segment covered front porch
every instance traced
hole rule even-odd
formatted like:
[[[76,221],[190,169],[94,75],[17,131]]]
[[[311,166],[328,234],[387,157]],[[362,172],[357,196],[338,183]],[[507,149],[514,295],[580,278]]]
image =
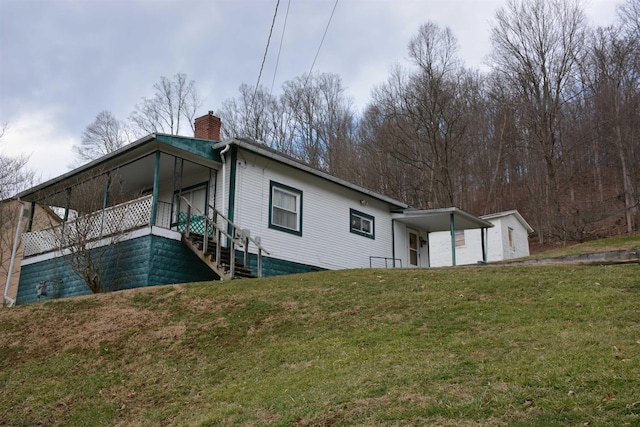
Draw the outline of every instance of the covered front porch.
[[[113,283],[116,270],[118,285],[105,285],[105,290],[234,277],[233,264],[236,257],[230,255],[231,275],[221,265],[221,256],[213,264],[202,244],[192,244],[193,236],[217,237],[216,244],[247,248],[249,242],[240,239],[234,225],[216,208],[224,203],[217,195],[224,186],[224,166],[219,154],[212,149],[212,141],[164,135],[150,135],[104,157],[19,194],[16,198],[33,214],[35,205],[50,206],[61,218],[61,223],[35,224],[32,214],[22,219],[28,221],[27,232],[22,235],[23,256],[18,303],[34,301],[34,288],[40,286],[37,297],[46,296],[47,283],[64,288],[55,297],[89,293],[91,276],[77,271],[71,272],[77,259],[88,264],[100,264],[86,267],[96,269],[94,275],[102,275]]]
[[[451,265],[456,266],[456,248],[460,243],[460,238],[464,236],[464,230],[475,229],[481,229],[481,241],[482,259],[477,261],[487,263],[487,247],[486,230],[494,225],[489,222],[455,207],[448,208],[424,210],[414,209],[408,209],[391,214],[394,225],[394,259],[403,260],[403,266],[414,267],[430,267],[429,234],[433,232],[449,231],[451,235]]]

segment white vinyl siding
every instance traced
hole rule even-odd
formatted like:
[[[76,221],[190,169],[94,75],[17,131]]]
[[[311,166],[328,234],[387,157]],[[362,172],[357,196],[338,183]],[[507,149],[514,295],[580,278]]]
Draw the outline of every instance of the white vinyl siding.
[[[270,252],[270,257],[330,269],[355,268],[369,268],[371,257],[392,257],[391,211],[386,203],[297,169],[240,149],[238,158],[243,164],[237,168],[234,215],[234,222],[244,229],[249,229],[252,237],[259,237],[263,247]],[[271,182],[282,184],[279,188],[296,193],[302,193],[298,220],[301,233],[283,232],[287,228],[276,228],[268,225],[273,222],[273,204]],[[366,238],[351,232],[347,225],[350,209],[359,209],[375,218],[374,230],[376,239]],[[361,202],[364,198],[367,202],[365,210]]]
[[[529,255],[528,234],[526,230],[513,214],[486,219],[495,226],[487,230],[487,261],[491,262],[521,257]],[[435,232],[430,234],[429,242],[432,266],[451,266],[451,232]],[[475,264],[482,259],[481,233],[480,229],[466,230],[465,247],[461,247],[456,250],[456,265]]]

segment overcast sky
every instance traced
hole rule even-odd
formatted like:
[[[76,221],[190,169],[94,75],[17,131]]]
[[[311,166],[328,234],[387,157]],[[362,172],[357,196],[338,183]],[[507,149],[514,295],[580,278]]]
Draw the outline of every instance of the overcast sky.
[[[277,0],[0,0],[0,123],[9,123],[9,129],[0,143],[0,152],[12,155],[22,153],[31,155],[29,167],[40,173],[42,181],[67,172],[73,158],[71,147],[79,142],[83,131],[101,110],[110,110],[119,119],[127,119],[135,104],[143,97],[152,97],[154,84],[162,75],[170,77],[181,71],[193,80],[204,99],[202,114],[209,110],[218,110],[224,100],[236,96],[241,83],[254,85],[257,80]],[[385,81],[392,65],[406,61],[408,43],[422,23],[431,21],[442,27],[450,27],[459,42],[461,55],[467,67],[484,69],[483,60],[490,50],[489,39],[491,24],[497,10],[506,0],[339,0],[314,70],[339,74],[358,111],[366,107],[372,88]],[[274,80],[274,93],[278,93],[283,82],[309,72],[334,5],[335,0],[281,0],[261,83],[269,88]],[[592,0],[586,10],[592,25],[606,26],[614,23],[616,0]],[[288,2],[290,5],[277,74],[275,68]]]

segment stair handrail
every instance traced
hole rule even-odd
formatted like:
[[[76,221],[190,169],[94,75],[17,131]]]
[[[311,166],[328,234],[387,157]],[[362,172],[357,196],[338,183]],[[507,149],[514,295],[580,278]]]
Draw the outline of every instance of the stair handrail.
[[[209,224],[217,230],[236,243],[242,245],[243,243],[242,241],[234,237],[228,233],[226,231],[210,218],[209,218],[201,211],[197,208],[193,207],[189,201],[183,196],[180,198],[186,203],[188,207],[188,211],[193,210],[204,218],[207,224]],[[187,212],[186,225],[185,224],[187,238],[190,232],[189,228],[190,220],[190,212]],[[208,232],[208,230],[205,231]]]
[[[209,206],[214,213],[214,217],[217,215],[222,217],[226,222],[232,226],[233,230],[244,230],[236,224],[232,221],[231,221],[223,214],[214,207],[210,205]],[[263,247],[259,242],[250,236],[244,236],[250,241],[260,250],[270,256],[270,252]]]
[[[257,240],[248,235],[244,233],[244,230],[232,221],[222,213],[217,210],[214,206],[209,205],[209,208],[213,211],[214,222],[217,222],[217,215],[221,216],[232,228],[232,234],[235,235],[238,230],[242,230],[242,234],[241,234],[244,239],[243,245],[244,247],[244,265],[248,267],[249,249],[249,243],[252,242],[257,248],[257,267],[258,277],[263,277],[262,270],[262,259],[263,251],[266,255],[270,255],[270,252],[263,247]]]
[[[229,274],[231,279],[235,278],[235,244],[243,245],[242,241],[237,239],[230,235],[217,224],[216,222],[209,218],[197,208],[193,207],[189,201],[183,196],[180,198],[185,202],[187,206],[185,229],[184,235],[188,239],[190,235],[190,231],[191,211],[192,209],[199,214],[205,219],[205,227],[203,239],[203,253],[207,254],[209,235],[209,223],[215,231],[216,252],[215,257],[216,266],[220,267],[221,253],[221,234],[223,234],[229,239],[230,247]]]

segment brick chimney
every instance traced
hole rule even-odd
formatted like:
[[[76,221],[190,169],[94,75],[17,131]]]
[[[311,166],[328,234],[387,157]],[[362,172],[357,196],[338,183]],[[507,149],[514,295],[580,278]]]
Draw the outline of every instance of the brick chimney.
[[[194,133],[194,137],[199,139],[216,140],[220,140],[221,119],[213,114],[213,111],[209,111],[208,114],[197,118],[194,121],[194,125],[195,129]]]

